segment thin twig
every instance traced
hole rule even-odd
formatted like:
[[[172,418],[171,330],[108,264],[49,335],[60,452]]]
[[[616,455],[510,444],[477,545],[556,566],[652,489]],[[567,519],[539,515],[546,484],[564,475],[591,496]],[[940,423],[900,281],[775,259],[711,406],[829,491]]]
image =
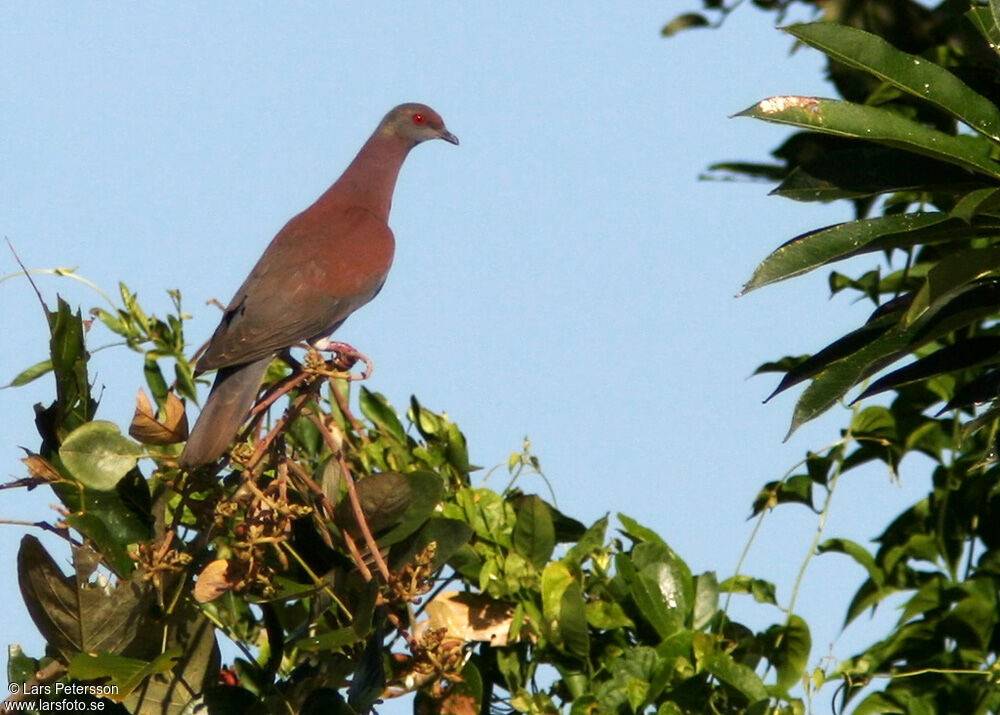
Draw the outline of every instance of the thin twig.
[[[43,521],[32,522],[27,520],[5,519],[0,519],[0,525],[9,525],[33,527],[56,534],[75,546],[82,546],[82,543],[72,538],[67,527],[58,527]]]

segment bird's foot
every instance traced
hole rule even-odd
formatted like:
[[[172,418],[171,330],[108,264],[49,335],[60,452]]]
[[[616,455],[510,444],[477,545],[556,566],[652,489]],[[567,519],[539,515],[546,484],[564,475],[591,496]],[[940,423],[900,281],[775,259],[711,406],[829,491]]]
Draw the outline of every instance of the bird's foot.
[[[359,360],[365,364],[365,370],[355,379],[368,379],[372,373],[374,366],[372,360],[349,344],[342,342],[332,341],[326,337],[313,343],[312,347],[319,351],[335,353],[332,359],[333,366],[339,371],[348,372]]]

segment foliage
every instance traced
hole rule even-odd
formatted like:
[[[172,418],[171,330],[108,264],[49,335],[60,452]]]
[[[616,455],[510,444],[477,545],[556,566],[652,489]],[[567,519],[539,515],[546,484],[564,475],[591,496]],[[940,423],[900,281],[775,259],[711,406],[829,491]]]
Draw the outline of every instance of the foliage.
[[[826,54],[827,71],[841,99],[789,96],[766,98],[740,114],[798,129],[774,153],[780,164],[733,162],[716,165],[718,171],[779,180],[775,194],[799,201],[851,200],[857,219],[793,237],[761,262],[744,289],[748,291],[853,257],[872,256],[861,275],[830,274],[830,291],[857,295],[875,305],[867,322],[811,355],[782,358],[759,369],[784,374],[774,394],[807,382],[794,409],[790,430],[847,401],[849,420],[835,446],[808,455],[801,470],[765,487],[754,508],[763,510],[783,502],[813,504],[814,497],[831,495],[840,474],[868,463],[882,462],[895,476],[907,454],[921,453],[934,462],[927,495],[893,520],[877,539],[876,551],[843,537],[818,543],[818,553],[843,553],[861,565],[866,577],[847,609],[846,624],[892,595],[906,599],[893,630],[825,675],[842,681],[840,706],[853,702],[853,713],[983,713],[1000,711],[1000,633],[997,595],[1000,588],[1000,469],[997,465],[1000,406],[1000,106],[1000,1],[969,5],[947,1],[932,9],[908,0],[754,0],[754,5],[784,17],[804,9],[823,16],[822,21],[783,28],[798,43]],[[735,6],[704,0],[704,11],[720,23]],[[665,27],[665,32],[712,24],[706,14]],[[856,700],[864,685],[877,683]]]
[[[141,390],[128,438],[116,424],[99,420],[88,377],[87,323],[62,300],[49,314],[51,359],[18,377],[19,385],[52,372],[57,399],[36,413],[42,446],[24,459],[29,476],[13,486],[52,488],[64,511],[55,522],[36,522],[69,542],[73,574],[32,535],[22,539],[16,570],[25,605],[48,647],[37,659],[12,648],[7,678],[23,687],[13,699],[104,702],[106,712],[187,713],[200,703],[211,713],[367,712],[380,700],[416,691],[415,712],[644,713],[801,713],[805,706],[787,691],[803,678],[810,646],[809,628],[797,615],[757,633],[730,619],[719,605],[720,594],[746,594],[777,606],[773,585],[741,575],[719,583],[712,571],[696,575],[656,533],[621,514],[614,533],[608,515],[587,527],[516,485],[541,471],[528,443],[505,464],[510,483],[500,492],[474,483],[465,439],[455,422],[412,399],[404,418],[380,394],[361,388],[351,409],[351,374],[311,353],[295,368],[274,362],[260,404],[265,407],[221,463],[192,474],[181,473],[175,462],[187,430],[182,398],[195,395],[194,375],[183,353],[183,312],[174,292],[175,311],[164,320],[144,314],[134,294],[122,285],[122,308],[93,313],[140,355],[151,400]],[[218,639],[228,639],[242,655],[223,667]],[[171,362],[176,380],[168,386],[163,371]]]

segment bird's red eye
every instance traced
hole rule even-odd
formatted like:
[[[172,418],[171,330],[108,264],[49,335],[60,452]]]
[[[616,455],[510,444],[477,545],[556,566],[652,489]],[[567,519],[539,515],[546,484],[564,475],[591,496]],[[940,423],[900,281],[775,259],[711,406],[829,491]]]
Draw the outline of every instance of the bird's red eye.
[[[421,125],[425,123],[425,118],[423,114],[417,113],[412,116],[412,119],[415,124]]]

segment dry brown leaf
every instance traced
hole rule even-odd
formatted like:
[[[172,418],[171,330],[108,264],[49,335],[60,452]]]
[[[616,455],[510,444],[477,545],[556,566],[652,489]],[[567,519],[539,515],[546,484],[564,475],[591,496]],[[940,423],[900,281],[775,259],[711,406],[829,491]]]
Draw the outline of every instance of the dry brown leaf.
[[[210,602],[232,589],[234,585],[227,577],[229,562],[225,559],[218,559],[209,563],[200,573],[194,586],[193,593],[195,600],[201,603]]]
[[[128,433],[142,444],[167,445],[184,441],[188,435],[188,424],[183,402],[173,393],[168,392],[162,420],[157,417],[155,409],[141,387],[137,394],[135,411]]]
[[[443,715],[478,715],[481,711],[480,704],[470,695],[458,693],[451,693],[442,700],[440,704],[440,713]]]
[[[29,452],[27,457],[21,460],[26,466],[31,477],[37,479],[48,482],[57,482],[62,480],[61,476],[53,465],[47,460],[37,454]]]
[[[512,619],[513,609],[509,604],[491,598],[482,594],[454,591],[447,591],[440,594],[427,604],[425,610],[429,617],[417,626],[420,631],[427,628],[447,628],[448,638],[466,642],[475,641],[487,642],[494,646],[504,646],[508,644],[508,635]]]

